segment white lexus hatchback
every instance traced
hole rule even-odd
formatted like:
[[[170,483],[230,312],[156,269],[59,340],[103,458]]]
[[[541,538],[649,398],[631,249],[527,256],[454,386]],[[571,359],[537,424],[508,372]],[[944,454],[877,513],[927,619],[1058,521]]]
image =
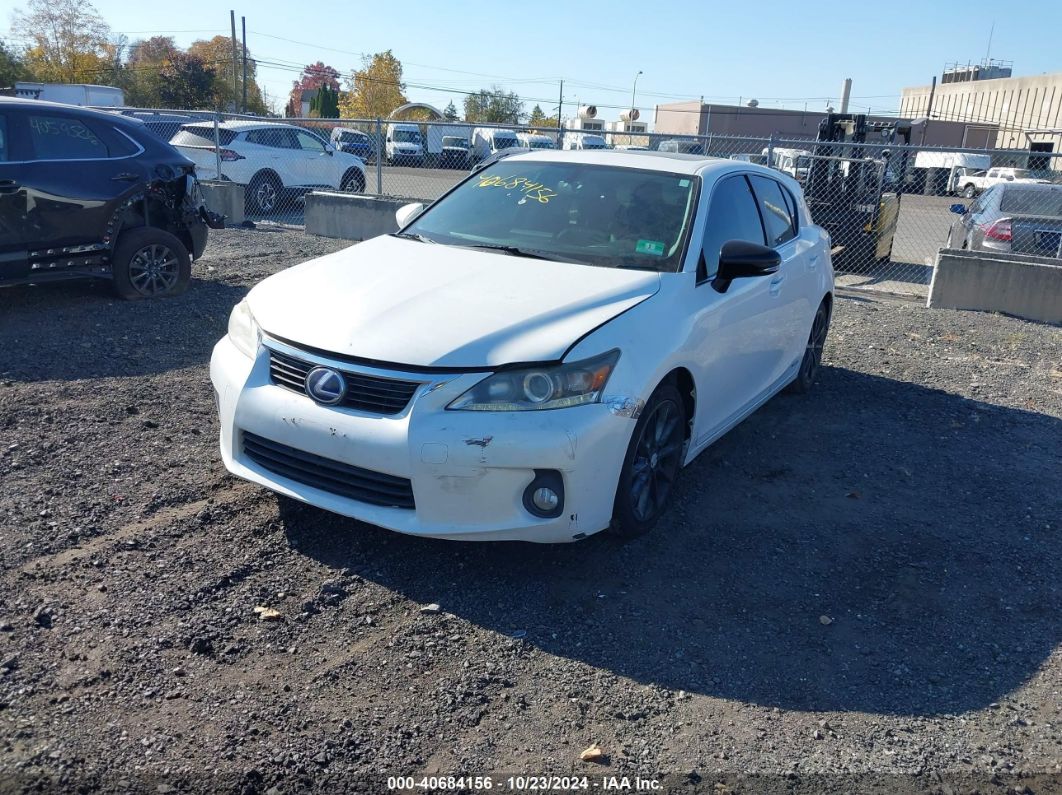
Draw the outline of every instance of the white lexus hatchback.
[[[401,230],[299,265],[262,281],[232,312],[227,333],[214,350],[210,369],[221,417],[221,454],[230,472],[292,498],[397,531],[441,538],[565,542],[605,530],[629,537],[648,531],[667,508],[680,468],[784,387],[806,392],[816,374],[831,314],[833,278],[828,235],[812,222],[796,180],[755,164],[676,154],[544,150],[507,158],[475,173],[426,209],[412,204],[398,211]]]

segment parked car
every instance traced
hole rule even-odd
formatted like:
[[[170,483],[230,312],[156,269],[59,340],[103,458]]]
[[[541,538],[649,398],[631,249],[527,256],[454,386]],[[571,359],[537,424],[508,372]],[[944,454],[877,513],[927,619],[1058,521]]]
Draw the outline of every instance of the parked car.
[[[357,156],[365,163],[375,160],[376,152],[376,146],[373,138],[364,132],[351,128],[337,127],[331,132],[330,143],[338,150]]]
[[[1062,257],[1062,185],[1024,183],[1016,180],[990,187],[968,207],[962,204],[953,204],[951,210],[962,217],[953,223],[949,231],[947,247],[1033,255],[1057,258]]]
[[[1046,183],[1046,180],[1036,178],[1030,170],[1021,168],[1001,167],[997,168],[991,168],[986,171],[977,171],[961,176],[959,183],[962,196],[969,199],[999,183]]]
[[[668,153],[674,153],[698,155],[706,155],[705,146],[701,141],[680,139],[670,139],[660,142],[658,151]]]
[[[831,316],[833,281],[828,235],[812,222],[797,182],[771,169],[719,159],[677,159],[653,153],[531,151],[488,165],[429,206],[405,205],[396,215],[401,230],[280,272],[257,285],[232,312],[226,336],[214,348],[210,372],[220,411],[222,460],[232,473],[291,498],[401,532],[441,538],[572,542],[607,528],[623,538],[647,532],[667,509],[680,468],[787,385],[804,392],[813,384]]]
[[[933,150],[924,150],[916,153],[914,163],[914,184],[919,192],[924,191],[932,195],[944,195],[964,192],[966,186],[965,177],[984,176],[991,165],[991,155],[987,153],[956,152]]]
[[[165,113],[150,111],[144,111],[122,110],[121,115],[137,119],[142,122],[146,128],[162,141],[167,142],[173,137],[184,124],[196,122],[202,122],[213,123],[200,116],[193,116],[186,114]]]
[[[470,145],[471,126],[446,123],[448,124],[426,124],[425,148],[426,152],[426,166],[438,168],[466,168],[471,164]]]
[[[286,195],[299,195],[316,188],[328,188],[361,193],[365,186],[364,163],[359,157],[336,149],[312,132],[293,125],[262,121],[227,121],[218,125],[217,131],[220,148],[221,174],[217,173],[218,152],[215,146],[215,129],[212,123],[185,124],[169,142],[180,152],[194,161],[201,178],[228,180],[246,185],[247,212],[263,215],[273,213],[280,209]]]
[[[563,137],[562,149],[567,150],[598,150],[608,148],[607,142],[602,136],[595,133],[589,133],[574,131],[566,131]]]
[[[544,134],[532,132],[518,132],[517,137],[520,146],[532,149],[555,149],[556,145],[553,139],[549,136]]]
[[[128,299],[176,295],[190,283],[191,261],[202,255],[208,240],[208,226],[220,227],[224,220],[205,209],[192,162],[148,131],[142,123],[115,114],[42,101],[0,98],[0,285],[92,277],[112,280],[118,294]]]

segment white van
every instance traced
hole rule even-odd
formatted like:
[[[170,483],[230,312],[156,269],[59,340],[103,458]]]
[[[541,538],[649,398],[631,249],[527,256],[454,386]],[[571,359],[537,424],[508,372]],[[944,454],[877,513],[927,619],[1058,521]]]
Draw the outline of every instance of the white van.
[[[762,155],[765,161],[770,154],[771,161],[767,165],[792,177],[802,183],[806,180],[811,162],[812,152],[802,149],[776,147],[772,149],[766,147],[762,151]]]
[[[563,148],[567,150],[587,150],[604,149],[608,148],[604,137],[596,134],[571,131],[566,131],[564,138]]]
[[[414,123],[400,123],[396,122],[388,124],[386,132],[385,147],[387,160],[390,164],[403,163],[414,165],[421,165],[426,157],[419,125]]]
[[[468,168],[468,152],[470,145],[469,140],[471,128],[467,126],[456,124],[428,124],[426,131],[426,162],[431,167],[447,167]]]
[[[915,157],[914,169],[923,169],[928,192],[934,195],[955,194],[960,192],[964,186],[963,178],[991,168],[991,155],[987,153],[953,152],[928,150],[918,152]]]
[[[516,133],[510,129],[484,128],[475,128],[472,133],[471,147],[474,161],[480,161],[499,151],[508,148],[520,146]]]
[[[519,145],[530,149],[556,149],[554,141],[550,136],[544,134],[532,132],[521,132],[517,134]]]

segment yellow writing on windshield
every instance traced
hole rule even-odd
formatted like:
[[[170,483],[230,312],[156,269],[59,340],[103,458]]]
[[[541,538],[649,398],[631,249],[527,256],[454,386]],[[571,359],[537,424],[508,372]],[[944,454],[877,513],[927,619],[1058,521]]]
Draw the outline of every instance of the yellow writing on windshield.
[[[534,182],[524,177],[490,175],[478,177],[478,188],[497,187],[512,190],[516,189],[527,197],[543,204],[547,204],[551,198],[556,197],[558,194],[541,183]]]

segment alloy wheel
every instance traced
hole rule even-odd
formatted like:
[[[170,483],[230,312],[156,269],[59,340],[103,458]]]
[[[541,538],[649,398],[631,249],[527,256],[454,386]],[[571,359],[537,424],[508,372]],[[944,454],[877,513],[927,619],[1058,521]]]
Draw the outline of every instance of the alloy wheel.
[[[173,290],[178,281],[180,264],[177,256],[167,245],[156,243],[141,248],[132,256],[129,266],[129,281],[136,291],[145,296],[150,297],[166,294]]]
[[[821,362],[822,353],[827,335],[827,313],[825,307],[820,307],[815,317],[812,330],[807,343],[803,363],[805,379],[810,382],[814,377]]]
[[[257,188],[255,194],[255,201],[260,211],[268,213],[275,209],[277,202],[277,191],[271,182],[267,181],[263,181]]]
[[[657,404],[652,414],[645,423],[631,464],[632,470],[630,490],[631,506],[638,520],[644,522],[652,519],[663,510],[680,465],[683,442],[683,430],[680,424],[681,415],[678,407],[669,399]]]

